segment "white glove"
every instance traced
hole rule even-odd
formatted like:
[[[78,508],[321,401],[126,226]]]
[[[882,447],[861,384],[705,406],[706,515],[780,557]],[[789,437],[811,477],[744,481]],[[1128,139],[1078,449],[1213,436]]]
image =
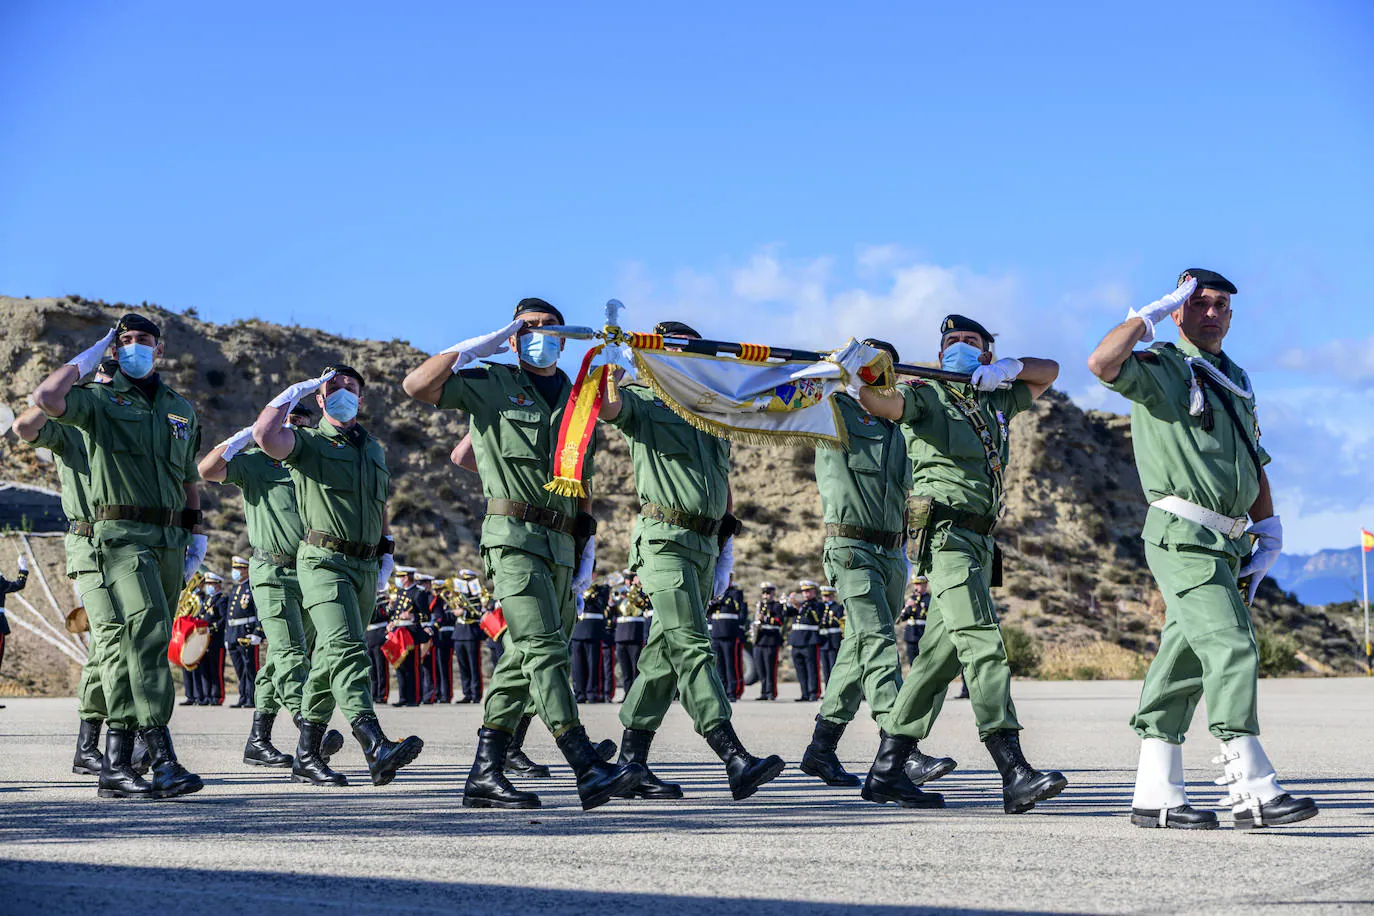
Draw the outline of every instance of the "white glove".
[[[455,373],[475,360],[507,352],[509,348],[507,343],[510,337],[518,332],[525,324],[524,320],[517,318],[504,328],[487,334],[465,340],[440,352],[457,354],[451,370]]]
[[[17,561],[17,568],[20,573],[24,573],[29,570],[28,561],[26,556],[19,553]]]
[[[721,548],[715,569],[712,598],[720,597],[728,588],[735,561],[733,547],[734,538],[732,534]]]
[[[115,336],[115,331],[112,327],[101,339],[98,343],[84,351],[66,363],[77,367],[80,376],[84,377],[95,370],[104,357],[110,344]]]
[[[334,372],[332,369],[327,371],[320,377],[293,384],[268,402],[268,406],[276,408],[286,406],[295,407],[302,398],[318,389],[333,377]]]
[[[596,546],[596,540],[594,535],[589,537],[580,557],[570,586],[576,599],[591,586],[594,573]]]
[[[191,542],[186,549],[183,577],[183,581],[189,581],[202,564],[206,556],[208,548],[208,537],[204,534],[192,534]]]
[[[255,646],[260,645],[263,641],[263,637],[255,633],[256,634],[251,634],[249,638],[250,644]]]
[[[218,445],[225,447],[222,456],[224,461],[228,462],[246,447],[253,443],[253,426],[248,426],[237,432]]]
[[[996,390],[1003,384],[1009,383],[1020,375],[1023,369],[1023,364],[1019,359],[1011,358],[1002,358],[986,366],[981,366],[972,373],[971,384],[979,391],[990,392]]]
[[[1197,280],[1190,277],[1186,282],[1169,294],[1140,309],[1131,309],[1128,313],[1128,318],[1141,318],[1146,325],[1146,332],[1140,341],[1144,343],[1151,343],[1155,338],[1155,323],[1174,311],[1191,296],[1197,285]]]
[[[845,392],[857,400],[861,388],[871,384],[872,372],[872,364],[888,355],[883,351],[851,339],[847,345],[829,356],[828,361],[837,364],[843,372],[844,388]],[[869,370],[870,381],[863,377],[865,368]]]
[[[386,590],[388,582],[394,571],[395,564],[393,555],[389,553],[383,554],[380,561],[376,591],[379,592]]]
[[[1255,538],[1254,549],[1247,562],[1240,571],[1239,578],[1253,575],[1247,598],[1247,602],[1252,602],[1261,582],[1279,558],[1283,544],[1282,525],[1278,516],[1272,516],[1253,524],[1246,532]]]

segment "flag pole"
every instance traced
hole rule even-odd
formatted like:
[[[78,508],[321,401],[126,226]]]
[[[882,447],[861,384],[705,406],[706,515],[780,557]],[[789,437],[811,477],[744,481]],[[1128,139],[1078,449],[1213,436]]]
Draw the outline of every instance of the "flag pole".
[[[1366,537],[1363,528],[1360,537],[1361,549],[1363,592],[1364,634],[1367,675],[1374,675],[1374,655],[1371,651],[1369,607],[1369,596],[1367,562],[1368,550],[1365,545]]]

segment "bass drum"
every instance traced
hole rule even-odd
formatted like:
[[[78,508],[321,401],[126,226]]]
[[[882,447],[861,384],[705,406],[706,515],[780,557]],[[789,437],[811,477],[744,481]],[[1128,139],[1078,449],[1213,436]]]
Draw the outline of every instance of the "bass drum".
[[[746,644],[742,650],[742,663],[744,682],[745,686],[752,686],[759,682],[759,675],[755,661],[752,645]]]
[[[187,670],[193,670],[203,658],[208,650],[210,639],[209,628],[207,622],[187,616],[174,619],[172,636],[168,648],[168,658],[171,663]]]

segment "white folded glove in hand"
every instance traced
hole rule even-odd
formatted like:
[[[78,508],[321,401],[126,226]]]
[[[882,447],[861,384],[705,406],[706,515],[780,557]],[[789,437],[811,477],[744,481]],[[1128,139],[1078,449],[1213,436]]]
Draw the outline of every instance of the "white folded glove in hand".
[[[465,340],[445,349],[441,353],[455,353],[455,359],[451,369],[455,373],[475,360],[507,352],[509,338],[517,333],[525,324],[524,320],[517,318],[504,328],[487,334]]]
[[[847,345],[831,354],[827,360],[840,366],[844,374],[845,392],[857,400],[861,389],[879,381],[876,371],[883,368],[883,362],[885,358],[890,368],[890,359],[886,352],[852,339]]]
[[[276,408],[284,406],[295,407],[302,398],[318,389],[334,376],[334,370],[330,369],[318,378],[311,379],[293,384],[268,402],[268,406]]]
[[[22,554],[18,554],[17,565],[18,572],[23,573],[27,572],[29,569],[27,557]]]
[[[223,461],[228,462],[246,447],[253,443],[253,426],[248,426],[237,432],[219,444],[225,448],[222,454]]]
[[[720,597],[728,588],[735,561],[733,549],[734,538],[732,534],[721,548],[715,569],[712,598]]]
[[[251,634],[249,638],[250,644],[255,646],[260,645],[263,641],[263,637],[257,634]]]
[[[1172,313],[1191,296],[1197,285],[1197,280],[1190,277],[1186,282],[1169,294],[1140,309],[1131,309],[1128,313],[1128,318],[1141,318],[1146,327],[1146,332],[1140,341],[1144,343],[1149,343],[1155,340],[1155,323]]]
[[[205,558],[208,548],[208,537],[204,534],[192,534],[190,543],[186,549],[183,576],[183,582],[189,581],[202,564]]]
[[[379,566],[379,570],[376,591],[379,592],[386,590],[389,581],[394,571],[394,557],[392,553],[382,554]]]
[[[112,327],[97,343],[70,360],[67,364],[75,366],[82,378],[95,370],[103,359],[111,342],[115,339],[115,331]]]
[[[1010,382],[1019,376],[1023,369],[1023,364],[1019,359],[1011,358],[1002,358],[986,366],[981,366],[972,373],[971,382],[974,388],[980,391],[989,392],[996,390],[1002,385]]]
[[[571,584],[571,588],[575,597],[580,599],[583,592],[590,588],[594,573],[596,549],[596,539],[594,535],[589,537],[580,557]]]
[[[1279,558],[1283,544],[1282,525],[1278,516],[1272,516],[1252,524],[1247,533],[1255,538],[1254,550],[1240,571],[1239,578],[1253,576],[1246,598],[1247,602],[1252,602],[1261,582]]]

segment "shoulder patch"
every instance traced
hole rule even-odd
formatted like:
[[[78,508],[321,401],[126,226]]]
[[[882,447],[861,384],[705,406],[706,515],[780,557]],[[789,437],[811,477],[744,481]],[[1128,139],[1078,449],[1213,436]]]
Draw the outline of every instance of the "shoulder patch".
[[[529,407],[534,405],[534,400],[526,395],[522,394],[516,394],[512,395],[508,395],[508,399],[512,405],[523,408]]]

